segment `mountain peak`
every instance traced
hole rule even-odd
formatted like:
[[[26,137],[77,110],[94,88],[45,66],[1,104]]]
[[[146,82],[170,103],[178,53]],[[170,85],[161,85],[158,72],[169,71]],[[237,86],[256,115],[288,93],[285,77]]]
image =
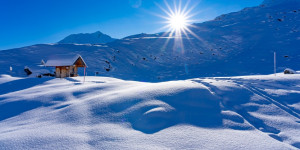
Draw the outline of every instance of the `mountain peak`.
[[[109,37],[111,36],[101,33],[103,32],[97,31],[93,33],[86,33],[72,34],[68,36],[62,40],[57,43],[64,44],[75,44],[73,43],[80,44],[102,44],[114,41],[116,39]]]
[[[103,33],[99,31],[97,31],[93,33],[90,33],[91,34],[98,34],[103,35]],[[88,34],[89,34],[89,33],[85,33]]]

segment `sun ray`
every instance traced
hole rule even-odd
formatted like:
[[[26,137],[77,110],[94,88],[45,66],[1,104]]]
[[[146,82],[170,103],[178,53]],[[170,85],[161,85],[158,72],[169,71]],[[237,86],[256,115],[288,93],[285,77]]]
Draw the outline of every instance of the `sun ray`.
[[[166,0],[164,0],[164,2],[167,7],[169,11],[168,15],[169,13],[170,15],[168,16],[174,15],[175,14],[170,6]]]
[[[178,14],[178,8],[175,0],[173,3],[174,7],[174,11],[175,13],[173,14]]]
[[[186,10],[187,10],[190,3],[190,0],[186,0],[188,1],[185,3],[184,9],[183,7],[182,12],[186,12]]]
[[[169,11],[163,8],[163,7],[156,3],[156,4],[163,12],[167,14],[167,16],[163,16],[163,17],[167,17],[166,18],[172,15],[172,11],[171,13],[169,9]],[[163,15],[158,15],[161,16]]]

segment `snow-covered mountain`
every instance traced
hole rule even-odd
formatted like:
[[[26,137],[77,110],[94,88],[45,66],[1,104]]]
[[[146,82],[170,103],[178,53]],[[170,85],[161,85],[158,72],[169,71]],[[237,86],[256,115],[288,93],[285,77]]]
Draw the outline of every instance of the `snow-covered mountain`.
[[[295,70],[300,70],[300,56],[300,2],[297,0],[277,0],[271,1],[267,0],[262,5],[250,8],[246,8],[238,12],[222,15],[211,21],[194,24],[195,28],[190,28],[198,37],[190,35],[183,38],[184,49],[180,49],[175,44],[175,39],[168,37],[165,33],[151,34],[141,34],[131,36],[105,44],[42,44],[2,51],[0,53],[0,72],[5,73],[9,73],[9,66],[13,67],[12,75],[20,75],[23,71],[25,64],[33,69],[35,65],[40,63],[41,59],[47,60],[48,56],[62,54],[80,54],[85,60],[88,65],[88,75],[93,75],[96,70],[103,76],[110,76],[124,79],[128,79],[144,81],[153,81],[183,79],[205,76],[224,76],[237,75],[260,74],[267,74],[273,72],[273,52],[277,52],[277,70],[282,71],[286,68],[291,68]]]
[[[262,5],[269,6],[273,6],[285,4],[290,3],[288,4],[292,5],[296,4],[296,6],[298,2],[299,4],[299,0],[264,0],[262,4]]]
[[[104,34],[99,31],[92,33],[85,33],[73,34],[68,36],[62,40],[57,43],[64,44],[102,44],[114,41],[115,39],[110,37],[109,35]]]

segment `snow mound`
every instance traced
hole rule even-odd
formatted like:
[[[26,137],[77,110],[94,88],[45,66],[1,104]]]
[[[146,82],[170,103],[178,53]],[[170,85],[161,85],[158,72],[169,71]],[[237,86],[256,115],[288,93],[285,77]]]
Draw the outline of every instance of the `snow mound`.
[[[0,84],[1,84],[12,81],[20,79],[20,78],[9,76],[11,75],[6,75],[2,74],[4,75],[0,75]]]
[[[296,74],[297,72],[292,69],[288,68],[284,70],[284,74]]]
[[[300,78],[300,74],[288,75],[281,74],[264,76],[252,76],[209,78],[199,78],[187,80],[155,83],[128,81],[113,78],[101,77],[87,77],[84,84],[82,77],[61,79],[45,78],[26,78],[15,80],[6,80],[10,76],[1,76],[1,79],[8,81],[0,84],[0,101],[0,145],[1,149],[114,149],[295,149],[300,148],[300,114]]]

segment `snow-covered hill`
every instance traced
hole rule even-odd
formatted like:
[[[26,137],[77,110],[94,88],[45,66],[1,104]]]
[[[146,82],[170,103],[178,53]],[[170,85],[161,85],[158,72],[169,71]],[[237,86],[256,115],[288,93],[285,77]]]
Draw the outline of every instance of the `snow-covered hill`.
[[[68,54],[80,54],[84,58],[88,65],[88,74],[90,75],[97,71],[100,75],[132,80],[147,81],[162,81],[193,78],[197,77],[214,76],[224,76],[258,74],[268,74],[273,72],[273,52],[277,52],[277,70],[282,71],[286,68],[291,68],[295,70],[299,70],[300,58],[300,2],[297,0],[268,0],[259,6],[220,16],[214,20],[198,24],[194,24],[197,28],[190,29],[199,37],[197,38],[189,34],[189,38],[183,37],[184,49],[181,49],[175,46],[174,38],[169,38],[164,33],[152,34],[142,34],[130,36],[107,44],[43,44],[14,49],[10,50],[0,51],[0,72],[17,76],[24,74],[23,69],[25,65],[33,68],[40,63],[41,59],[47,60],[51,55]],[[13,66],[13,71],[9,73],[9,66]]]
[[[266,6],[273,6],[280,5],[288,3],[291,5],[292,5],[296,4],[296,6],[298,2],[299,4],[299,1],[297,0],[264,0],[262,4]]]
[[[109,35],[104,34],[99,31],[92,33],[87,33],[73,34],[68,36],[62,40],[57,43],[64,44],[102,44],[114,41],[115,39],[110,37]]]
[[[290,75],[277,74],[277,76],[272,75],[262,76],[251,76],[212,78],[197,78],[188,80],[154,83],[127,81],[104,77],[86,77],[85,84],[82,77],[61,79],[45,78],[15,78],[5,75],[0,76],[0,149],[131,149],[270,149],[279,150],[300,148],[300,104],[299,100],[300,94],[300,74]]]

